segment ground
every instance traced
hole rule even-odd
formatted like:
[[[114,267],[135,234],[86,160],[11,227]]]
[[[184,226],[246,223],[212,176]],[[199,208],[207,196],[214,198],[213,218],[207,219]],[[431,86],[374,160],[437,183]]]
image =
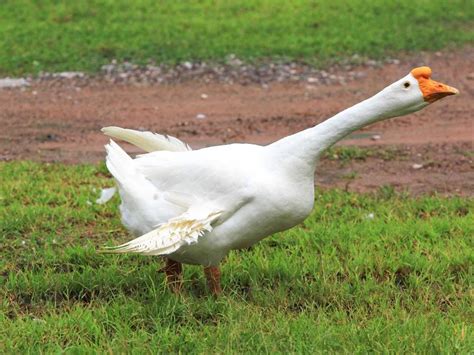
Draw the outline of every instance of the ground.
[[[474,124],[472,119],[474,74],[473,48],[407,56],[393,64],[351,67],[334,67],[327,71],[332,75],[350,77],[348,73],[357,73],[351,80],[328,84],[303,81],[271,82],[267,84],[232,84],[194,80],[165,85],[153,84],[144,85],[112,84],[98,78],[79,83],[72,81],[52,82],[48,81],[36,82],[27,89],[0,90],[0,123],[3,128],[0,137],[0,160],[29,159],[44,161],[60,161],[69,163],[101,161],[104,156],[103,146],[108,140],[99,131],[102,126],[112,125],[169,134],[180,138],[195,148],[233,142],[248,142],[265,144],[318,123],[340,111],[366,98],[407,73],[411,68],[425,64],[432,66],[434,78],[458,88],[462,95],[447,98],[416,114],[376,124],[352,135],[339,144],[345,147],[331,150],[323,160],[317,172],[317,184],[326,187],[335,186],[358,192],[369,191],[387,185],[416,194],[431,192],[449,195],[474,196],[474,152],[473,148]],[[128,147],[130,152],[139,153],[134,147]],[[201,119],[196,117],[200,114],[206,117]]]

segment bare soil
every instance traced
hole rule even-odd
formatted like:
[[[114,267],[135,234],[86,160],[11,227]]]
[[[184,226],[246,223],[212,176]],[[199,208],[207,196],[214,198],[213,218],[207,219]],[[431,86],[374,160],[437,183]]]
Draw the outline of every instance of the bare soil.
[[[169,134],[180,138],[195,148],[233,142],[248,142],[265,144],[314,125],[344,109],[370,96],[419,65],[430,65],[436,79],[458,88],[462,95],[447,98],[415,114],[378,123],[353,134],[339,144],[362,146],[377,150],[386,149],[393,152],[384,157],[376,154],[364,160],[357,160],[344,164],[339,160],[323,159],[317,172],[318,184],[327,187],[335,186],[354,191],[371,191],[387,185],[416,194],[436,192],[440,194],[474,196],[474,121],[472,117],[474,106],[474,50],[469,48],[447,53],[421,54],[405,58],[398,64],[357,67],[358,79],[342,84],[316,85],[306,82],[275,82],[268,85],[208,83],[194,81],[165,85],[124,85],[107,83],[98,79],[81,86],[64,82],[59,85],[43,82],[22,89],[0,90],[0,160],[29,159],[40,161],[59,161],[69,163],[101,161],[104,157],[103,145],[108,141],[100,132],[100,127],[112,125]],[[128,152],[139,153],[136,148],[127,145]],[[421,164],[422,168],[415,169],[413,164]],[[199,114],[205,115],[204,119],[195,118]],[[381,139],[373,140],[373,135],[379,135]]]

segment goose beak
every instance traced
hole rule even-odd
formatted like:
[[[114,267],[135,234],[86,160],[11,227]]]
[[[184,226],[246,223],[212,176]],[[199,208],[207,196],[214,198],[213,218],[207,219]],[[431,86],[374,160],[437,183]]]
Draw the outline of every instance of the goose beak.
[[[459,90],[455,88],[439,82],[430,79],[424,86],[424,90],[422,90],[423,95],[425,102],[431,103],[436,101],[446,96],[455,95],[459,94]]]
[[[424,100],[429,103],[432,103],[446,96],[455,95],[459,94],[459,90],[455,88],[439,82],[435,81],[431,79],[431,69],[428,67],[420,67],[412,70],[411,73],[418,81],[420,89],[422,93]]]

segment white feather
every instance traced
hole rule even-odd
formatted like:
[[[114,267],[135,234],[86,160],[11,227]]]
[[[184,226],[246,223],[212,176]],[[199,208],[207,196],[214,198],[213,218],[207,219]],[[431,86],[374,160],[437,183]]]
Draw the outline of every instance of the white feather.
[[[106,251],[113,253],[137,253],[145,255],[163,255],[172,253],[184,245],[189,245],[197,243],[199,237],[203,236],[206,232],[211,232],[213,228],[211,224],[223,213],[221,212],[202,213],[196,214],[187,212],[182,215],[171,219],[167,222],[160,225],[155,229],[149,232],[144,235],[116,247],[107,248]]]
[[[177,138],[171,136],[158,134],[147,131],[140,131],[111,126],[102,128],[102,132],[110,137],[126,141],[142,149],[147,152],[160,151],[171,151],[175,152],[192,150],[191,147]]]

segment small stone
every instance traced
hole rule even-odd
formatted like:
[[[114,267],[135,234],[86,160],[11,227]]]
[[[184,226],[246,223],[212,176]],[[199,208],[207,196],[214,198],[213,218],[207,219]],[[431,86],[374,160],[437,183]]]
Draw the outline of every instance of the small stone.
[[[37,95],[38,93],[35,89],[33,92],[32,90],[32,95]]]
[[[22,78],[2,78],[4,79],[0,79],[0,88],[11,88],[24,87],[29,85],[28,81]]]
[[[366,215],[366,219],[374,219],[375,216],[374,213],[369,213]]]
[[[187,61],[182,64],[184,68],[188,69],[186,70],[191,70],[193,68],[193,64],[191,62]]]
[[[76,72],[72,71],[70,72],[61,72],[57,74],[57,76],[62,78],[69,79],[79,78],[84,77],[84,73],[80,72]]]
[[[201,99],[206,100],[208,97],[208,95],[204,93],[202,94],[201,95]]]
[[[355,72],[353,76],[356,79],[361,79],[366,77],[368,75],[364,72]]]
[[[308,83],[317,83],[318,81],[318,79],[313,77],[308,77],[307,80]]]
[[[377,65],[377,62],[374,60],[367,60],[365,64],[368,66],[372,66],[373,67]]]
[[[412,167],[414,170],[418,170],[423,168],[423,164],[416,164],[416,163],[412,165]]]
[[[377,134],[373,135],[372,134],[371,140],[376,141],[380,140],[381,138],[381,136]]]
[[[196,119],[201,120],[205,119],[208,117],[204,114],[200,113],[196,115]]]
[[[112,73],[114,71],[115,67],[115,66],[111,64],[106,64],[108,65],[103,65],[101,68],[102,71],[108,73]]]

